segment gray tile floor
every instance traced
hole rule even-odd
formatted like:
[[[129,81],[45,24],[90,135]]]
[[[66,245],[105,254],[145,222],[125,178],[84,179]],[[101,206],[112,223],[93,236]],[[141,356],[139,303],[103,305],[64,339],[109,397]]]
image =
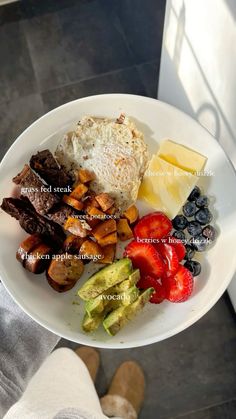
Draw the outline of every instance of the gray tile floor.
[[[0,156],[2,157],[20,132],[45,112],[65,102],[81,97],[98,93],[119,92],[131,93],[156,97],[161,42],[165,4],[165,0],[63,0],[24,0],[20,2],[0,8],[0,110],[1,114],[0,129]],[[141,363],[145,371],[147,382],[147,389],[144,407],[141,414],[141,419],[168,419],[180,417],[187,419],[232,419],[236,417],[236,330],[235,315],[226,294],[209,313],[193,326],[180,334],[168,340],[143,348],[128,350],[101,350],[101,368],[97,382],[98,393],[103,395],[115,369],[123,360],[134,359]],[[73,343],[61,341],[60,345],[75,347]]]

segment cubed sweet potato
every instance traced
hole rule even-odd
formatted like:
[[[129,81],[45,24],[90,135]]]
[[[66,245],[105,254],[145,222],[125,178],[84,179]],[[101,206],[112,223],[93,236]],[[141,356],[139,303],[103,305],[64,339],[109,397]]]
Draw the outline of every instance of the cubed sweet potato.
[[[86,169],[80,169],[78,173],[78,177],[81,183],[86,183],[91,181],[95,179],[95,174]]]
[[[118,236],[121,241],[125,241],[130,239],[133,237],[133,233],[128,223],[127,219],[124,218],[123,220],[122,218],[118,220],[117,225],[117,230]]]
[[[94,260],[96,261],[96,259],[99,260],[104,257],[104,253],[99,244],[90,239],[84,241],[80,249],[80,255],[86,256],[87,259]]]
[[[130,206],[123,214],[123,215],[126,219],[127,218],[130,223],[131,224],[135,222],[138,218],[139,214],[137,207],[134,205]]]
[[[117,230],[116,223],[117,222],[113,219],[108,219],[108,220],[100,222],[93,230],[92,233],[96,240],[98,241],[102,238]]]
[[[65,240],[63,244],[63,250],[71,254],[79,254],[79,251],[81,246],[85,239],[82,238],[71,234]]]
[[[82,222],[79,219],[71,217],[70,218],[69,216],[64,225],[64,229],[70,232],[70,233],[83,238],[87,236],[88,232],[88,230],[84,227]]]
[[[92,207],[87,208],[86,212],[90,217],[87,221],[89,225],[93,228],[103,220],[105,220],[106,214],[102,212],[102,211],[97,208],[92,206]]]
[[[103,211],[107,211],[109,208],[113,206],[114,202],[114,200],[110,197],[108,193],[102,193],[98,195],[95,198],[99,204]]]
[[[107,211],[106,209],[106,214],[110,215],[114,215],[116,211],[116,208],[114,206],[110,207]]]
[[[97,261],[97,263],[108,264],[109,264],[113,263],[115,255],[116,249],[116,244],[111,244],[102,248],[102,250],[104,257],[101,259]]]
[[[78,200],[80,200],[85,194],[88,190],[88,187],[85,185],[81,183],[82,184],[78,184],[75,188],[70,194],[69,196]]]
[[[83,208],[83,203],[82,203],[76,199],[70,196],[66,195],[63,196],[63,201],[67,204],[69,205],[75,209],[81,211]]]
[[[99,245],[102,247],[107,246],[111,244],[116,244],[118,240],[117,236],[117,232],[114,232],[98,240]]]
[[[87,213],[88,211],[91,207],[99,208],[99,205],[95,198],[95,196],[89,196],[89,197],[85,199],[83,203],[84,203],[84,209]]]

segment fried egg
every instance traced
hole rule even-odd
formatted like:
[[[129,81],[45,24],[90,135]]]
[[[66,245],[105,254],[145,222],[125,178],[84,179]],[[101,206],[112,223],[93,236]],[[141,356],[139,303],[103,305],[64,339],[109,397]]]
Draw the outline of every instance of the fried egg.
[[[90,187],[96,194],[103,192],[108,192],[115,201],[117,208],[121,211],[125,210],[136,201],[140,184],[148,163],[148,154],[146,145],[142,133],[138,130],[133,122],[122,114],[117,120],[87,116],[83,117],[80,121],[76,130],[65,135],[58,145],[55,154],[59,163],[73,176],[78,169],[83,168],[95,172],[95,180],[91,182]]]

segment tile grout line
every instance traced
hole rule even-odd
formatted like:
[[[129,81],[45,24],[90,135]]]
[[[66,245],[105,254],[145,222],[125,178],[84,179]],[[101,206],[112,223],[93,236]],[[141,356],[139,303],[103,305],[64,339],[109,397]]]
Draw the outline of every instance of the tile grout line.
[[[203,411],[208,410],[215,407],[223,406],[223,405],[231,402],[236,401],[236,399],[235,397],[228,400],[223,401],[219,403],[214,404],[203,407],[199,409],[193,410],[191,410],[183,414],[181,414],[177,416],[172,416],[168,418],[170,419],[179,419],[187,417],[187,415],[200,412],[205,412]]]
[[[144,64],[152,64],[156,62],[156,60],[150,60],[152,61],[147,61],[139,64],[137,65],[134,64],[130,66],[124,67],[118,68],[120,69],[113,70],[95,75],[91,75],[91,76],[75,80],[71,82],[62,84],[47,90],[42,90],[40,88],[38,93],[42,94],[52,92],[58,89],[67,87],[72,86],[79,83],[96,79],[114,74],[127,70],[134,68],[138,69],[138,67]]]

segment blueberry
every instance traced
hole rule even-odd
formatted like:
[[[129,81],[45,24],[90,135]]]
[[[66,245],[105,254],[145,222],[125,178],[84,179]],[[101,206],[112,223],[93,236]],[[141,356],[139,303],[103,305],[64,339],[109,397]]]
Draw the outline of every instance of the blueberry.
[[[196,202],[197,207],[201,208],[203,207],[207,207],[209,203],[208,197],[204,195],[200,196],[196,199],[195,203]]]
[[[195,216],[195,220],[199,222],[200,224],[204,225],[209,224],[212,220],[212,215],[208,208],[203,208],[196,212]]]
[[[188,198],[189,201],[194,201],[200,196],[201,192],[199,187],[197,186],[196,185],[190,194]]]
[[[172,222],[174,229],[179,230],[183,230],[187,227],[188,223],[187,218],[186,220],[185,216],[181,215],[177,215],[173,220]]]
[[[190,260],[192,261],[187,261],[184,265],[192,274],[194,276],[198,276],[201,272],[201,264],[199,262],[195,261]]]
[[[204,252],[209,244],[209,240],[201,234],[199,235],[194,237],[190,239],[189,243],[199,252]]]
[[[187,217],[191,217],[196,213],[197,209],[195,202],[191,201],[192,202],[187,202],[183,207],[183,214]]]
[[[186,237],[184,232],[180,230],[176,230],[178,231],[174,231],[173,235],[171,235],[177,239],[182,240],[180,241],[184,242],[186,241]]]
[[[185,247],[186,249],[186,253],[184,258],[185,260],[189,260],[193,258],[195,253],[195,251],[193,247],[190,245],[188,243]]]
[[[203,228],[202,232],[203,236],[207,238],[211,241],[213,242],[215,239],[216,235],[216,231],[214,227],[210,225],[207,225],[207,226]]]
[[[202,233],[202,228],[200,223],[196,221],[192,221],[188,223],[187,229],[188,233],[192,236],[197,236]]]

